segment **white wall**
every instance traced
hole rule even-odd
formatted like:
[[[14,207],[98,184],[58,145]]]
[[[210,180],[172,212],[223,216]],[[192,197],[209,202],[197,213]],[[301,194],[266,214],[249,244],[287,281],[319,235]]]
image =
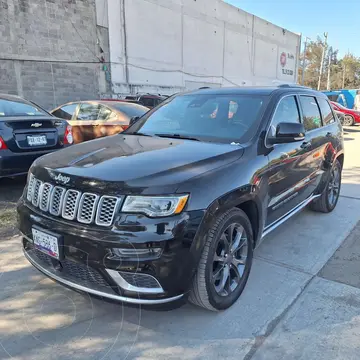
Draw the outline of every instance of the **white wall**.
[[[297,73],[296,69],[300,40],[300,36],[276,26],[219,0],[110,0],[107,5],[112,79],[114,93],[133,92],[158,92],[168,94],[188,88],[194,88],[197,84],[215,86],[270,85],[276,83],[295,82]],[[286,55],[286,64],[281,65],[280,58],[283,51]],[[103,0],[96,0],[100,3],[97,8],[104,9]],[[102,16],[98,15],[98,21],[105,23]]]

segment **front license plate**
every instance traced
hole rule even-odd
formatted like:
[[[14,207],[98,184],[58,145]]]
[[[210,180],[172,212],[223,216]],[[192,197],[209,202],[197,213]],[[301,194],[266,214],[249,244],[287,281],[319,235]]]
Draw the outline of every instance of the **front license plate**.
[[[59,249],[58,238],[45,232],[32,228],[32,232],[34,244],[37,249],[46,254],[57,259],[59,259]]]
[[[27,136],[27,139],[29,146],[37,146],[46,145],[47,143],[47,139],[45,135],[41,135],[39,136]]]

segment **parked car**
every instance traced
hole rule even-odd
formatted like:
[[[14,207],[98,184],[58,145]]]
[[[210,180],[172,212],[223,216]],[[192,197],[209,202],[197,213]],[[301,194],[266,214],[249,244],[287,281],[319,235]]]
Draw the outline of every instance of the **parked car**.
[[[347,108],[340,104],[336,102],[331,101],[332,107],[333,105],[334,110],[341,112],[344,114],[344,121],[343,125],[346,126],[352,126],[356,124],[354,123],[360,123],[360,112],[350,109]]]
[[[155,107],[161,103],[169,97],[167,96],[147,94],[145,95],[130,95],[125,97],[125,100],[132,101],[136,102],[151,109]]]
[[[345,114],[341,112],[334,109],[334,113],[336,114],[338,119],[339,119],[340,124],[343,126],[344,124],[345,118]]]
[[[56,150],[64,148],[72,144],[73,140],[71,127],[66,121],[55,118],[39,106],[18,96],[0,94],[0,177],[10,177],[26,174],[33,161],[37,158],[43,155]]]
[[[78,143],[109,135],[120,133],[128,127],[132,117],[136,116],[140,117],[148,111],[149,109],[141,105],[131,103],[122,101],[110,100],[102,100],[100,101],[85,101],[71,102],[61,106],[51,111],[54,116],[65,119],[69,122],[73,130],[74,142]]]
[[[172,97],[154,111],[149,112],[121,134],[85,144],[79,144],[72,151],[67,149],[36,161],[31,169],[28,182],[18,206],[19,224],[23,237],[24,254],[33,265],[47,276],[69,287],[107,298],[129,303],[154,305],[174,301],[180,303],[188,298],[195,304],[213,311],[229,308],[238,298],[246,285],[252,264],[254,249],[264,237],[307,205],[317,212],[329,213],[334,209],[339,198],[344,152],[342,128],[324,94],[303,87],[281,86],[272,88],[228,88],[200,90]]]

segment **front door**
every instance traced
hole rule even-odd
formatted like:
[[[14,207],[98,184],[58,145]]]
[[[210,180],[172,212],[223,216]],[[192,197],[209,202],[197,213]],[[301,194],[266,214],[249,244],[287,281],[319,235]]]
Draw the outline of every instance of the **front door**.
[[[268,155],[269,166],[267,172],[268,176],[269,196],[267,207],[267,217],[265,226],[269,226],[278,220],[304,201],[311,195],[311,190],[310,186],[313,180],[312,178],[314,171],[314,163],[312,155],[311,139],[307,134],[305,140],[286,144],[275,144]],[[275,137],[277,124],[284,122],[300,122],[300,115],[298,99],[296,96],[285,96],[279,103],[271,122],[268,137]]]

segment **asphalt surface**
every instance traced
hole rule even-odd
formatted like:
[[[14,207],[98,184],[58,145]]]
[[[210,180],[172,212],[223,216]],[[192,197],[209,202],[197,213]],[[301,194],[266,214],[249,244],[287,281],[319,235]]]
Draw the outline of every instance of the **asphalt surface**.
[[[267,237],[256,251],[254,264],[247,287],[238,302],[229,310],[219,313],[208,312],[190,305],[171,311],[152,311],[138,307],[129,307],[92,298],[65,288],[44,277],[27,263],[21,252],[20,239],[17,234],[0,236],[0,358],[48,360],[53,359],[208,359],[327,359],[359,359],[360,313],[360,186],[360,126],[345,131],[346,153],[341,196],[337,207],[332,214],[319,214],[306,210],[291,219]],[[17,196],[21,193],[23,181],[12,183],[0,181],[0,212],[3,206],[14,206]]]

